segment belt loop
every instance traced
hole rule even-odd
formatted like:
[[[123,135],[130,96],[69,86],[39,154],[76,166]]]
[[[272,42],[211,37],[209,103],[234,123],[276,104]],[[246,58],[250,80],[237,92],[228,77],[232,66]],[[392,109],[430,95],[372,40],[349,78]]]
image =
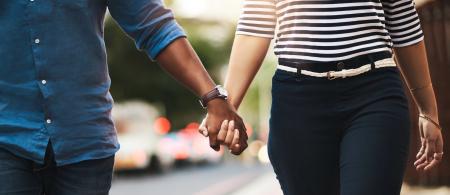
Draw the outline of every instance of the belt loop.
[[[296,74],[297,78],[299,78],[303,75],[302,74],[301,72],[302,72],[301,68],[297,67],[297,73]]]
[[[376,68],[375,63],[375,62],[372,55],[370,54],[369,53],[368,57],[370,61],[371,65],[371,70],[374,70]]]

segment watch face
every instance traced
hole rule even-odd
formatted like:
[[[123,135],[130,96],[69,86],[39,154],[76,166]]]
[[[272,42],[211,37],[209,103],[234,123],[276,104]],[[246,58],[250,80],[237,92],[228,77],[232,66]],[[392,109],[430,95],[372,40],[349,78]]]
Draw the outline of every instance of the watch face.
[[[228,92],[226,91],[227,90],[222,87],[219,87],[217,88],[220,94],[221,95],[227,97],[228,97]]]

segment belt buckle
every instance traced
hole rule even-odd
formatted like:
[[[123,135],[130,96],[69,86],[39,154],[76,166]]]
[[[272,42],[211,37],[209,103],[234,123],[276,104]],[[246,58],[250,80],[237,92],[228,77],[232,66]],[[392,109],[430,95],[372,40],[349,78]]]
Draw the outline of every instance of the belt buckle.
[[[327,76],[328,80],[333,80],[337,78],[339,77],[333,76],[330,74],[334,72],[335,71],[329,71],[328,73],[327,71]]]

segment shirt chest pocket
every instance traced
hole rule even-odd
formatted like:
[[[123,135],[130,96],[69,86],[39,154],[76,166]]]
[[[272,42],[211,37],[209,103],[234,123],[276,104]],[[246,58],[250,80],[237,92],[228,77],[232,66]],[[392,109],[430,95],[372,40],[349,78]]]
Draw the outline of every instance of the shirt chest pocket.
[[[97,1],[95,0],[56,0],[58,5],[58,7],[66,9],[79,9],[86,8],[88,4],[89,1]]]

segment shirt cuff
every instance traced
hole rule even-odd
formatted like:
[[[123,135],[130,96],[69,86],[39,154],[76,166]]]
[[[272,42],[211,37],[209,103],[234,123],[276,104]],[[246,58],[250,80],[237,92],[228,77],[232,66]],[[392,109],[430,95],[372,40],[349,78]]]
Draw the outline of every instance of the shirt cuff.
[[[186,35],[182,28],[181,28],[175,20],[171,20],[167,22],[159,29],[159,32],[154,35],[155,36],[151,38],[151,43],[149,48],[145,49],[146,52],[149,56],[152,61],[155,61],[156,57],[168,46],[174,41],[179,38],[186,37]]]
[[[393,45],[394,48],[406,47],[409,46],[414,45],[424,40],[424,36],[423,33],[420,37],[407,42],[395,43]]]

